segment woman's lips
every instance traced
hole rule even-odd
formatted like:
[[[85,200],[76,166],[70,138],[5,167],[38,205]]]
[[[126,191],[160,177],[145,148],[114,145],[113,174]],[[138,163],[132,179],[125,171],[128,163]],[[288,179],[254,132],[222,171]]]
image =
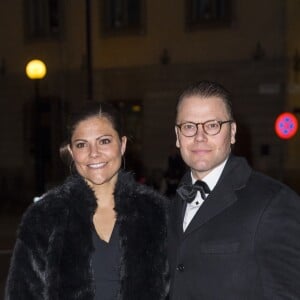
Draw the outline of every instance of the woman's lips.
[[[92,169],[97,169],[102,168],[108,163],[104,162],[102,163],[98,163],[88,164],[87,166]]]

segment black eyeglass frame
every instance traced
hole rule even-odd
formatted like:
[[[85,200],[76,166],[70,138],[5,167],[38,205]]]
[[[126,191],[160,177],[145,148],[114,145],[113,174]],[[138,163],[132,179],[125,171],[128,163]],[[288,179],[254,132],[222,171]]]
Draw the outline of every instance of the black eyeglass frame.
[[[196,123],[192,122],[186,122],[179,124],[174,125],[179,128],[180,132],[186,137],[193,137],[197,134],[198,130],[198,126],[201,125],[204,133],[209,136],[214,136],[220,133],[221,129],[223,124],[229,123],[233,123],[235,121],[233,120],[220,121],[216,120],[207,120],[209,121]],[[207,133],[205,129],[205,124],[209,123],[210,122],[216,122],[220,125],[219,130],[217,133],[213,134]],[[195,134],[191,135],[188,136],[182,133],[181,127],[186,124],[191,124],[195,125],[197,129],[196,130]]]

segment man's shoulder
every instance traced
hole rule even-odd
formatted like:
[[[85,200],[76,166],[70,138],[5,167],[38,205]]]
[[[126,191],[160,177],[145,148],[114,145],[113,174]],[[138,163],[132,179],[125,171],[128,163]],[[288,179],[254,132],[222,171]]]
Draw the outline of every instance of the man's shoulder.
[[[299,195],[287,184],[277,179],[276,178],[259,171],[254,170],[252,173],[249,181],[251,185],[255,186],[257,190],[261,192],[264,191],[273,191],[274,193],[278,193],[280,192],[286,194],[293,195],[297,197],[299,197]]]

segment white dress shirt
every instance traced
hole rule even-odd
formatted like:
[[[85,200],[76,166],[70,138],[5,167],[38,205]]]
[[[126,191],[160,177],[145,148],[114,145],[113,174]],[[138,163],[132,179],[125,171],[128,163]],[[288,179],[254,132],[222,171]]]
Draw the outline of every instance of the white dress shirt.
[[[183,223],[183,231],[185,231],[188,226],[195,215],[204,201],[201,196],[200,192],[198,191],[195,198],[191,203],[187,203]],[[208,186],[212,192],[219,179],[227,161],[227,158],[226,160],[214,169],[207,175],[202,179]],[[197,180],[193,176],[191,172],[192,181],[193,185]]]

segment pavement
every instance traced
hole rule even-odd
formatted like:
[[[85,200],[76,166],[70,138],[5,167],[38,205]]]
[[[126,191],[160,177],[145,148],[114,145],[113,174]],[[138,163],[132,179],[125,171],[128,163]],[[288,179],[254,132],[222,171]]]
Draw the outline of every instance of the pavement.
[[[5,283],[7,276],[11,256],[15,241],[16,237],[17,228],[21,218],[21,214],[17,213],[1,213],[0,216],[0,299],[4,299],[4,291]]]

